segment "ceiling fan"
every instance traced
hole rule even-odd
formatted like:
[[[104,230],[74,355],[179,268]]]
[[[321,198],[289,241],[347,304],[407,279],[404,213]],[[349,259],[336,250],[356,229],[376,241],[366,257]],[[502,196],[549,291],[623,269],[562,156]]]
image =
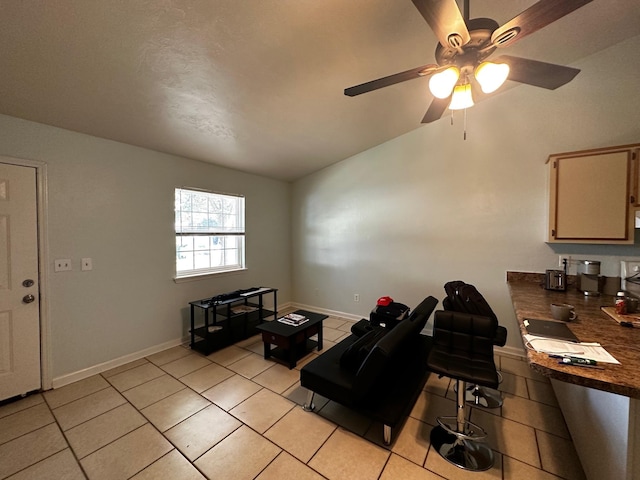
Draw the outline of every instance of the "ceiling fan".
[[[435,52],[436,64],[429,64],[344,89],[344,95],[354,96],[416,78],[430,76],[429,87],[434,97],[421,123],[429,123],[440,119],[447,107],[452,110],[465,109],[473,105],[473,96],[479,97],[497,90],[507,79],[518,82],[548,89],[555,89],[569,82],[579,73],[579,69],[508,55],[499,56],[490,62],[485,60],[497,49],[507,47],[588,3],[593,0],[540,0],[500,27],[495,20],[488,18],[468,19],[469,0],[464,0],[464,18],[455,0],[411,0],[439,39]]]

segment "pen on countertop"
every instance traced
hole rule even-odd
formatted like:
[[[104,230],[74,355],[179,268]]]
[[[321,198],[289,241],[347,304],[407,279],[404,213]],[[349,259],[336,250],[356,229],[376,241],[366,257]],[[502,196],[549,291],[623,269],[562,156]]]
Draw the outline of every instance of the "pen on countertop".
[[[564,355],[550,354],[549,357],[552,358],[557,358],[562,359],[562,363],[573,364],[596,365],[599,363],[595,360],[581,357],[577,357],[569,355]]]
[[[565,358],[558,361],[559,365],[583,367],[595,369],[604,370],[604,367],[582,362],[575,362],[568,358]]]

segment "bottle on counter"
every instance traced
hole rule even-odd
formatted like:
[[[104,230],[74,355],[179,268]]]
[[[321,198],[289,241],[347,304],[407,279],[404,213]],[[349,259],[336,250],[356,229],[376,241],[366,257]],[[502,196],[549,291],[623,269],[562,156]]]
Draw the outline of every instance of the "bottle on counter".
[[[618,291],[615,298],[615,310],[618,315],[624,315],[627,313],[626,302],[626,295],[624,291]]]

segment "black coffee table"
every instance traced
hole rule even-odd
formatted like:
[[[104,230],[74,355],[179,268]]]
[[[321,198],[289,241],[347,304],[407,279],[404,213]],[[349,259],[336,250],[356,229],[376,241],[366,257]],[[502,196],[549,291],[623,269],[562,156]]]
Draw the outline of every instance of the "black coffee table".
[[[298,310],[292,313],[303,315],[310,320],[298,326],[289,325],[275,320],[264,322],[255,327],[262,332],[262,339],[264,343],[264,358],[267,359],[273,356],[278,359],[284,360],[288,365],[290,369],[294,368],[301,357],[317,346],[318,351],[322,350],[323,346],[322,321],[328,316],[303,310]],[[310,337],[317,334],[317,341],[310,340]],[[270,349],[272,344],[277,346],[274,350]]]

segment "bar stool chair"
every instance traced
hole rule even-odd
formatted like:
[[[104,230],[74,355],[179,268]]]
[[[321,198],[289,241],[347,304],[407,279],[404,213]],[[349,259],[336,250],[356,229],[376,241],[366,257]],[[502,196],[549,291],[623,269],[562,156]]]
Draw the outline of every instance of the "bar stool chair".
[[[459,280],[448,282],[443,286],[448,296],[442,302],[445,310],[474,314],[481,314],[493,318],[497,321],[497,317],[487,302],[474,286]],[[469,404],[478,407],[491,409],[501,407],[503,403],[503,399],[500,391],[496,389],[490,388],[475,384],[468,384],[465,393],[465,401]],[[498,326],[494,340],[494,346],[505,346],[507,337],[507,331],[505,327]],[[498,371],[499,385],[503,379],[500,372]],[[453,388],[457,393],[457,385]]]
[[[427,362],[430,370],[438,375],[447,376],[456,380],[457,390],[457,405],[456,416],[445,416],[437,418],[438,425],[432,429],[430,436],[432,445],[444,459],[463,469],[473,471],[481,471],[490,469],[494,462],[493,450],[485,443],[486,433],[483,428],[466,420],[465,401],[466,382],[494,388],[498,386],[498,376],[493,357],[493,345],[498,325],[496,320],[488,317],[450,311],[437,311],[434,318],[433,343]]]

